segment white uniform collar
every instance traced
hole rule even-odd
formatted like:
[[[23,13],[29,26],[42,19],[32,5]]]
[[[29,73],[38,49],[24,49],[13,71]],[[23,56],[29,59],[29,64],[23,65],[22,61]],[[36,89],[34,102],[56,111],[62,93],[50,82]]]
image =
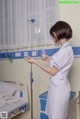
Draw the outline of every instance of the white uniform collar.
[[[64,48],[71,45],[70,42],[67,42],[63,44],[61,48]]]

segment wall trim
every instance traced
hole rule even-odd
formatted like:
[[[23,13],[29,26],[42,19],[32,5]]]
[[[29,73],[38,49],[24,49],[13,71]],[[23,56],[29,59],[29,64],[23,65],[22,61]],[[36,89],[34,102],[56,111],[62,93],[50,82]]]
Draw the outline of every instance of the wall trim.
[[[1,52],[0,55],[0,59],[5,59],[9,58],[16,59],[24,58],[28,56],[30,56],[36,58],[40,58],[42,53],[42,50],[31,50],[33,51],[29,50],[27,51],[26,49],[26,51],[22,51],[8,52]],[[59,48],[51,48],[49,49],[44,49],[49,56],[52,56],[55,52],[59,50]],[[80,47],[73,47],[74,56],[76,57],[80,57]]]

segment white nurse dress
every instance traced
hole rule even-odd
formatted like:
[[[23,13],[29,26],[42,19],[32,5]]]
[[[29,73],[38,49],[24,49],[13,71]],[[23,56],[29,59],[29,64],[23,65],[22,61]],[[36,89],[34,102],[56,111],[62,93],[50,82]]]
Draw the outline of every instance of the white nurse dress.
[[[51,67],[55,66],[55,67],[59,69],[59,72],[57,73],[53,76],[51,76],[49,83],[48,95],[47,104],[47,113],[49,117],[49,119],[67,119],[68,110],[70,95],[70,85],[68,79],[68,74],[70,70],[72,63],[73,63],[74,55],[72,48],[69,42],[66,42],[52,57],[50,64]]]

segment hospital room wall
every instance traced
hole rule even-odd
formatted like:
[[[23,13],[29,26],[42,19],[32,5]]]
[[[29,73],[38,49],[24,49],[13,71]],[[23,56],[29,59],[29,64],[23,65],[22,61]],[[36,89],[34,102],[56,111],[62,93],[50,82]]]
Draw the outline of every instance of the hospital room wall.
[[[79,46],[80,48],[80,32],[79,34],[80,30],[80,14],[79,16],[80,8],[80,4],[72,4],[68,5],[70,4],[66,4],[64,5],[60,5],[60,20],[63,20],[68,22],[71,26],[73,30],[73,38],[71,40],[72,45],[75,46]],[[80,56],[79,58],[75,58],[74,63],[71,70],[69,74],[69,80],[71,85],[71,89],[74,91],[76,91],[76,98],[79,94],[80,86],[80,71],[79,73],[80,69]],[[77,105],[72,102],[70,104],[69,119],[80,119],[80,106],[78,103]]]
[[[28,63],[23,59],[16,59],[11,63],[8,61],[10,60],[0,61],[0,80],[7,80],[20,82],[24,83],[28,86],[29,92],[29,103],[30,101],[30,64]],[[33,85],[33,92],[34,108],[34,119],[39,119],[40,109],[39,95],[44,92],[48,89],[48,83],[50,75],[49,75],[36,66],[33,65],[33,76],[34,80]],[[80,22],[79,24],[80,18],[79,13],[80,9],[79,5],[60,5],[60,20],[64,20],[70,23],[72,27],[74,34],[73,38],[72,38],[71,42],[73,46],[80,46],[80,40],[79,42],[80,34],[79,36],[80,26]],[[77,92],[77,96],[80,89],[80,58],[75,58],[74,63],[72,67],[71,71],[69,75],[69,78],[72,90]],[[70,118],[68,119],[80,119],[80,113],[79,106],[72,103],[71,104],[69,115]],[[15,117],[15,119],[31,119],[30,113],[30,109],[29,111],[23,114],[18,115],[20,116]],[[36,59],[39,61],[43,64],[43,63],[40,59]]]

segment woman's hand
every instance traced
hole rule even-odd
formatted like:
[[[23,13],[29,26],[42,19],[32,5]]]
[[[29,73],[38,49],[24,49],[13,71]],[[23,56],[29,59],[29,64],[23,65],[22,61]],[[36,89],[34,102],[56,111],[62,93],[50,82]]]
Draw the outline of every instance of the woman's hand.
[[[52,59],[45,53],[43,53],[41,57],[42,60],[45,61],[50,61]]]
[[[35,59],[34,59],[29,56],[26,58],[27,62],[35,64],[37,63]]]
[[[26,57],[27,62],[32,63],[39,67],[43,70],[51,75],[54,75],[60,70],[55,67],[50,68],[52,67],[45,67],[44,65],[40,64],[34,59],[33,58],[28,56],[27,59]],[[50,59],[51,59],[51,58],[50,57]]]

